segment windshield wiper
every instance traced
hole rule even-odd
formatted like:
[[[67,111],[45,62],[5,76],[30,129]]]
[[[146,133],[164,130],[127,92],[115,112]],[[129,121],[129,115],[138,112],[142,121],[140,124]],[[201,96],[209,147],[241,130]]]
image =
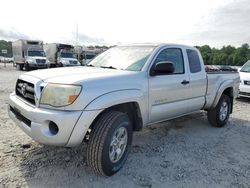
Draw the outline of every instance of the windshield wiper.
[[[248,72],[250,71],[240,70],[240,72]]]
[[[118,69],[112,66],[99,66],[102,68],[114,69]]]
[[[94,67],[94,65],[90,64],[88,64],[84,66]]]

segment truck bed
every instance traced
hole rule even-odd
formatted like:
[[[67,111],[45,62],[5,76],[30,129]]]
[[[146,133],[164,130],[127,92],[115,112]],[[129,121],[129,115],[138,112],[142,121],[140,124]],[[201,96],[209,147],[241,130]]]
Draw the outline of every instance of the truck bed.
[[[205,109],[211,107],[219,90],[219,88],[224,84],[222,83],[231,82],[233,83],[235,93],[234,94],[235,98],[238,94],[238,88],[240,81],[239,73],[234,71],[215,71],[211,72],[207,72],[208,83],[207,86],[206,102]]]

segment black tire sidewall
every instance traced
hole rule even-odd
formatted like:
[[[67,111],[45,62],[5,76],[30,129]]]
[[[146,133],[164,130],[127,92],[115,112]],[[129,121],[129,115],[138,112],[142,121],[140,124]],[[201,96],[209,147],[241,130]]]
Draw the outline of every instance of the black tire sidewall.
[[[127,114],[125,114],[123,115],[118,117],[113,124],[108,133],[105,140],[102,153],[102,168],[104,173],[108,176],[110,176],[114,174],[120,170],[123,166],[126,161],[127,157],[131,147],[133,130],[132,129],[132,124]],[[128,139],[126,148],[123,155],[119,161],[115,163],[111,162],[109,156],[110,143],[113,135],[116,130],[120,128],[121,127],[122,127],[126,128],[128,136]],[[123,124],[123,122],[127,122],[127,124]]]
[[[25,67],[26,72],[27,71],[30,71],[30,67],[28,63],[26,61],[24,68]]]
[[[229,97],[225,95],[222,95],[222,96],[219,102],[217,107],[216,118],[217,123],[219,127],[220,127],[224,126],[227,122],[228,121],[231,109],[231,102]],[[227,117],[226,116],[225,120],[221,121],[220,118],[220,112],[221,106],[224,101],[226,101],[228,106],[228,110]]]

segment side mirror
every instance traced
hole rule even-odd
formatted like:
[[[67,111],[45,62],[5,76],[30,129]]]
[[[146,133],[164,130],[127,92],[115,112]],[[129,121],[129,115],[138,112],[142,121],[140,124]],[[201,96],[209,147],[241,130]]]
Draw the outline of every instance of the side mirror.
[[[172,62],[170,61],[163,61],[156,63],[155,66],[153,66],[150,72],[151,77],[152,76],[159,75],[170,74],[174,73],[175,69],[175,68]]]

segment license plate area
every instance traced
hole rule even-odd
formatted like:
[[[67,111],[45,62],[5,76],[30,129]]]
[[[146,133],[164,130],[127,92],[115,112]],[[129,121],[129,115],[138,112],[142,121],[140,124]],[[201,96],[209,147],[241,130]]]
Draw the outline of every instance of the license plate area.
[[[31,121],[21,114],[20,110],[15,107],[10,106],[10,110],[15,116],[18,120],[24,123],[29,127],[31,127]]]

